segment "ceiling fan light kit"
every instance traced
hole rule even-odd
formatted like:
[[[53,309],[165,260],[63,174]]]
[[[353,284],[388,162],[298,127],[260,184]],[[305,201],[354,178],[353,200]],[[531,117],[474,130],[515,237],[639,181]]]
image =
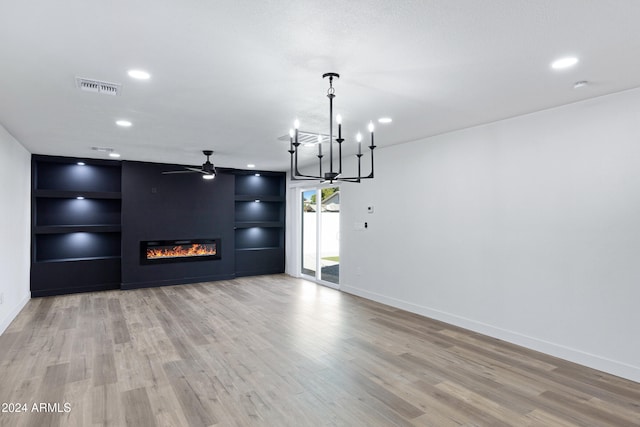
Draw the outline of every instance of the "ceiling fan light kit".
[[[298,168],[298,151],[301,144],[299,141],[299,120],[294,121],[294,128],[290,132],[290,147],[288,151],[291,157],[290,166],[290,175],[292,180],[318,180],[331,183],[338,181],[343,182],[354,182],[358,183],[365,179],[370,179],[374,178],[374,150],[376,147],[374,144],[374,127],[372,122],[369,123],[368,128],[370,135],[370,143],[369,147],[371,162],[371,171],[369,175],[363,176],[361,170],[362,147],[361,146],[361,136],[359,133],[356,139],[358,143],[358,153],[356,153],[358,176],[342,177],[342,144],[344,140],[342,137],[342,120],[340,115],[336,116],[335,119],[338,125],[338,137],[334,139],[337,145],[338,157],[338,163],[337,170],[334,169],[333,107],[333,100],[336,95],[332,84],[334,78],[339,79],[340,75],[337,73],[329,72],[322,75],[323,78],[329,78],[329,88],[326,95],[329,99],[329,138],[328,142],[329,154],[329,171],[323,173],[322,160],[324,156],[322,151],[323,139],[321,134],[318,135],[318,155],[319,171],[317,175],[312,175],[302,174]]]

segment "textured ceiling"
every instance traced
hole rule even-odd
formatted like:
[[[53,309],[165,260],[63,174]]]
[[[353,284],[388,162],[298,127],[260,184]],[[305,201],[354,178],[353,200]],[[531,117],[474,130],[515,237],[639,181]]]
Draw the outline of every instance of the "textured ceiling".
[[[202,163],[201,149],[213,149],[215,165],[242,168],[253,162],[261,169],[285,170],[288,164],[287,143],[277,139],[286,134],[296,116],[302,123],[302,130],[328,133],[327,82],[320,77],[327,71],[342,73],[336,86],[336,112],[343,114],[345,135],[350,138],[357,130],[365,131],[367,121],[384,116],[393,117],[393,124],[377,126],[377,146],[391,145],[640,86],[640,1],[634,0],[454,0],[314,1],[78,0],[25,0],[1,2],[0,10],[0,123],[33,153],[103,158],[91,146],[111,147],[122,154],[122,159],[187,164]],[[115,97],[83,92],[75,87],[75,76],[122,83],[122,94]],[[565,55],[578,55],[580,63],[570,70],[552,71],[549,62]],[[149,81],[135,81],[126,75],[130,68],[142,68],[153,74]],[[134,126],[124,129],[113,125],[120,118],[131,120]],[[572,83],[587,79],[591,85],[575,90]]]

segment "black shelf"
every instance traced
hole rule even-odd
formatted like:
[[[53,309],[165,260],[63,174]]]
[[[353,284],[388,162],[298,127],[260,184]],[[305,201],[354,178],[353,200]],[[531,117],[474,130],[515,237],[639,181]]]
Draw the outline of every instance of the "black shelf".
[[[282,196],[266,195],[236,195],[235,198],[236,201],[241,201],[254,202],[255,200],[259,200],[262,202],[284,202],[286,198]]]
[[[104,233],[82,232],[35,234],[34,237],[35,246],[34,251],[34,262],[53,260],[67,260],[113,257],[119,257],[121,254],[121,238],[119,232]]]
[[[121,231],[121,225],[112,225],[67,225],[45,226],[38,226],[34,227],[34,234],[58,234],[82,232],[97,233],[115,233]]]
[[[270,197],[280,197],[284,202],[285,192],[284,179],[285,173],[265,173],[263,172],[242,174],[241,172],[236,175],[236,197],[243,197],[243,200],[250,200],[251,198]]]
[[[284,228],[284,222],[274,221],[248,221],[246,222],[236,222],[235,225],[236,229],[249,228],[257,227],[272,228]]]
[[[280,273],[284,272],[285,199],[285,173],[240,171],[236,174],[235,189],[235,240],[236,276],[243,276]]]
[[[32,243],[31,288],[33,297],[118,288],[121,280],[121,169],[118,161],[93,160],[33,155],[32,160]]]
[[[75,258],[53,259],[49,259],[41,261],[37,261],[37,264],[50,263],[71,263],[81,261],[85,261],[108,260],[119,260],[121,256],[99,256],[97,257],[85,257]]]
[[[34,196],[38,198],[57,198],[74,199],[78,197],[83,197],[87,199],[121,199],[121,193],[117,192],[96,191],[68,190],[43,190],[34,190]]]
[[[111,161],[88,160],[34,155],[33,159],[36,166],[33,177],[34,190],[47,190],[77,192],[120,193],[121,189],[120,167],[119,162]],[[78,162],[86,163],[78,166]]]
[[[246,248],[236,249],[236,252],[255,251],[276,251],[281,249],[281,248],[277,246],[275,247],[258,247]]]

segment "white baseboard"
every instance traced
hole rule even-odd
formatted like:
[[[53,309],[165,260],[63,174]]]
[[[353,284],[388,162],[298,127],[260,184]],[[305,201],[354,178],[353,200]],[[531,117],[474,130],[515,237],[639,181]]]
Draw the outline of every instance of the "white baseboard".
[[[572,362],[625,378],[640,383],[640,367],[613,360],[559,344],[546,341],[501,328],[449,313],[423,306],[355,287],[345,285],[341,285],[339,290],[355,295],[401,309],[483,334]]]
[[[5,318],[0,320],[0,335],[2,335],[23,308],[27,304],[30,299],[30,295],[26,295],[17,305],[17,306],[10,311]]]

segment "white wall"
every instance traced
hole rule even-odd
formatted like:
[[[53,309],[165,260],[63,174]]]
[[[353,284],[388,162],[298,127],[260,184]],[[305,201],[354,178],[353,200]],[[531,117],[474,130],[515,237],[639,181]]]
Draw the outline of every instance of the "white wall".
[[[30,298],[30,283],[29,279],[30,265],[30,163],[30,153],[21,145],[0,124],[0,234],[2,242],[0,246],[0,292],[3,298],[3,302],[0,306],[0,334],[4,331]]]
[[[640,380],[640,88],[380,150],[376,154],[376,178],[368,183],[341,186],[342,218],[341,289],[635,380]],[[368,221],[369,229],[357,230],[356,223]],[[365,213],[368,204],[374,205],[374,214]]]

